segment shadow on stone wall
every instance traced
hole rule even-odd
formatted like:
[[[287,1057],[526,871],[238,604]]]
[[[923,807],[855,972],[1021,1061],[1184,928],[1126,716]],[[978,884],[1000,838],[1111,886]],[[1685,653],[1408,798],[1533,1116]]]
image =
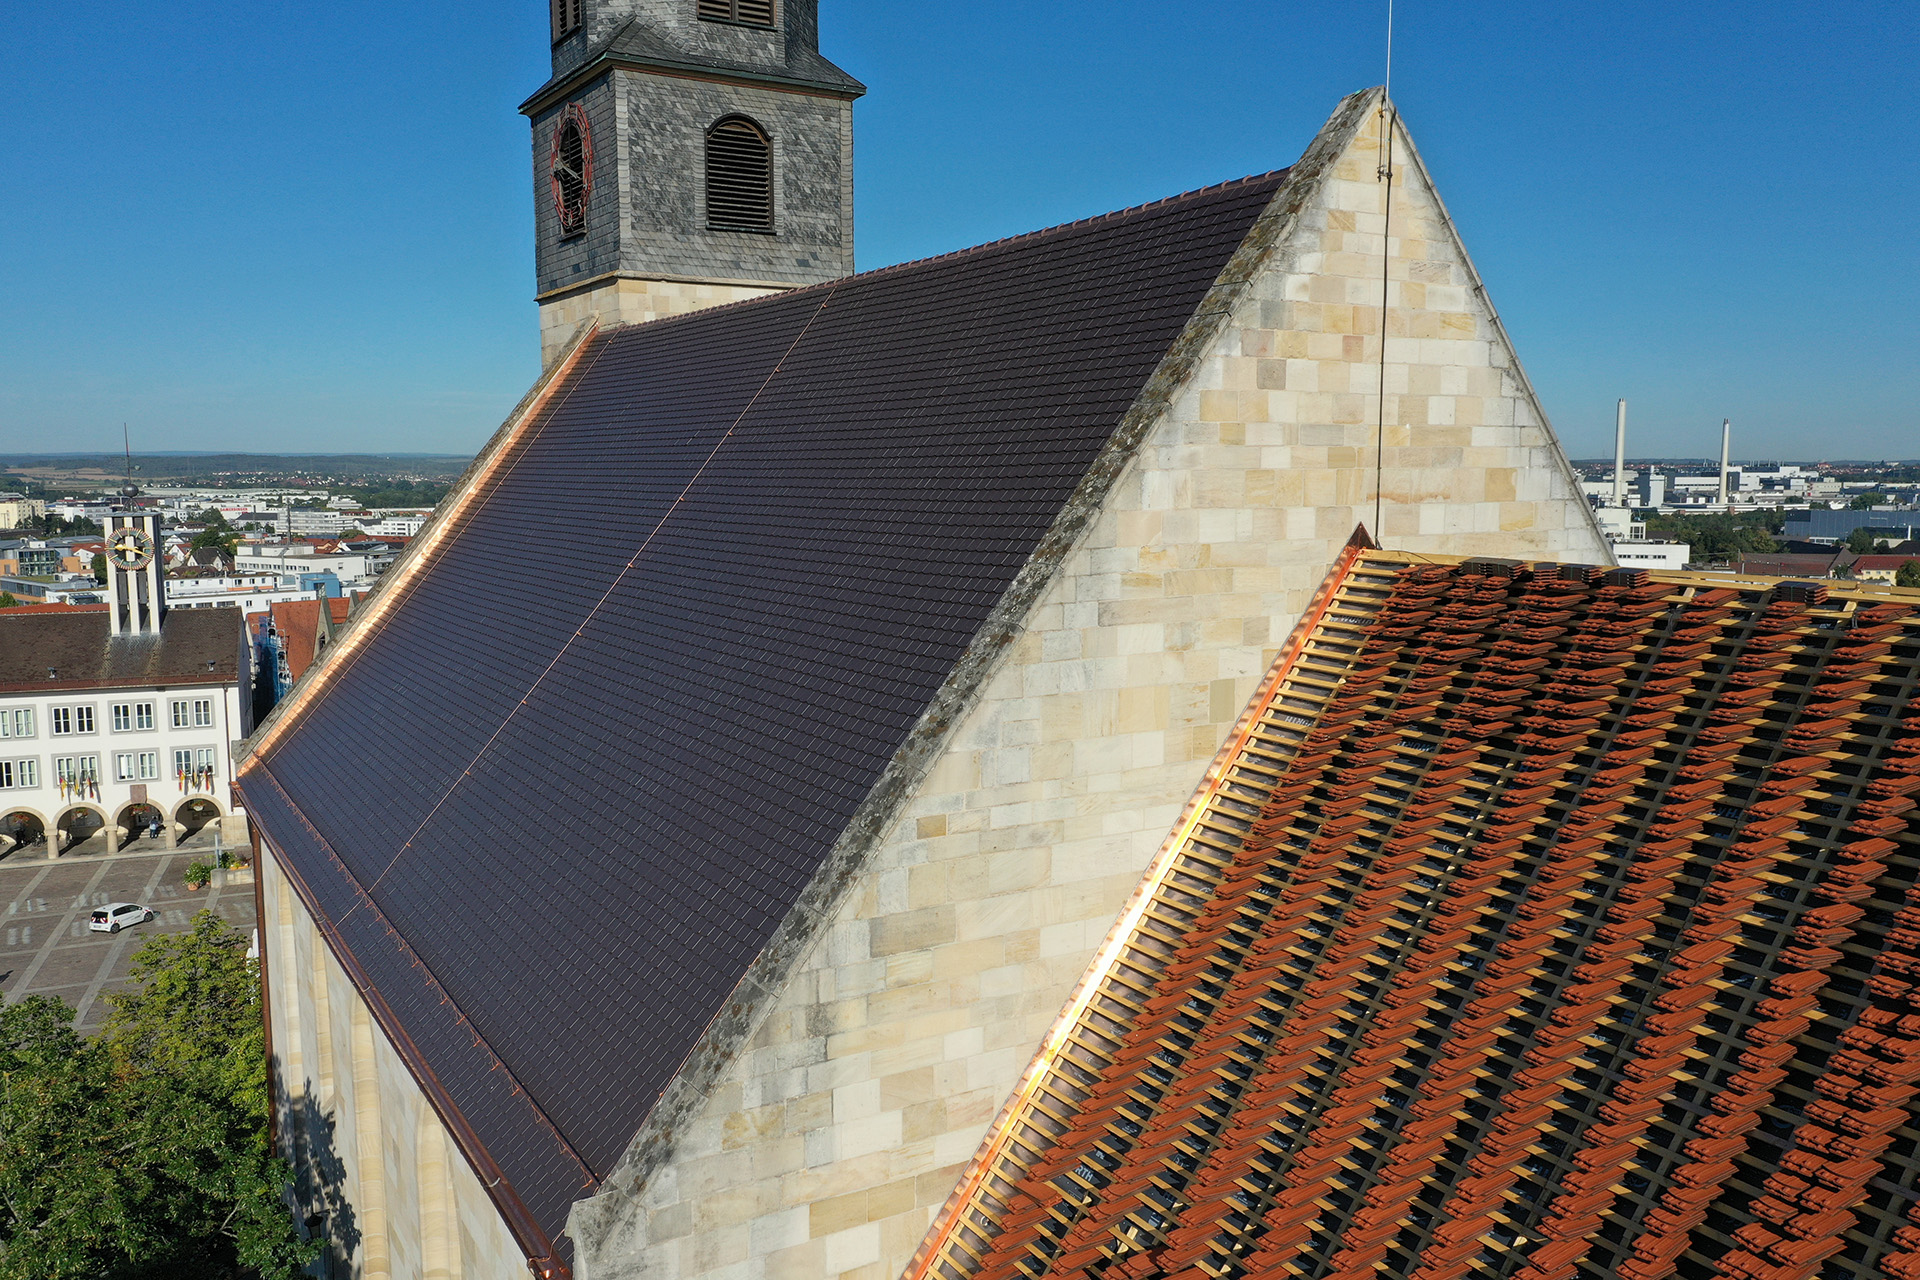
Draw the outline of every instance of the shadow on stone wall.
[[[281,1113],[284,1120],[281,1139],[294,1172],[293,1198],[295,1212],[305,1238],[326,1240],[327,1250],[308,1273],[320,1277],[352,1274],[351,1264],[361,1240],[353,1207],[346,1195],[346,1167],[336,1144],[337,1118],[313,1097],[309,1088],[297,1096],[283,1097]]]

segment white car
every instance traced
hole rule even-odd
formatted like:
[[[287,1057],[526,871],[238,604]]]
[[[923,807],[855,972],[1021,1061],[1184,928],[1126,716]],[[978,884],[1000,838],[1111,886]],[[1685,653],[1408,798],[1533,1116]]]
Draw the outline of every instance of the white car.
[[[113,903],[92,911],[89,926],[90,931],[117,933],[124,927],[154,920],[154,913],[149,909],[134,903]]]

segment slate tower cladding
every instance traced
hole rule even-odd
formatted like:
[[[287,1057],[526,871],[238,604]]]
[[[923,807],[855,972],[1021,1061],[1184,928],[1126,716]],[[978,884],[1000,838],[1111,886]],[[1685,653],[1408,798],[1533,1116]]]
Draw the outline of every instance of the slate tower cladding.
[[[550,0],[553,78],[520,108],[531,119],[536,275],[544,363],[550,361],[583,318],[597,312],[605,323],[642,322],[848,275],[853,269],[851,105],[865,88],[818,53],[817,0]]]

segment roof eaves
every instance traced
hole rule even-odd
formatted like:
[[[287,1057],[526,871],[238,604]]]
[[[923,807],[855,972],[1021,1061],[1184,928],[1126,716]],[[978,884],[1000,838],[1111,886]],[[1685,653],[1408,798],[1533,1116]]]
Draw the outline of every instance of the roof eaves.
[[[575,67],[552,78],[520,104],[519,112],[531,116],[613,68],[646,71],[851,100],[864,95],[867,87],[820,55],[812,54],[805,60],[816,65],[779,72],[717,59],[704,59],[688,55],[647,34],[635,19],[630,19]]]

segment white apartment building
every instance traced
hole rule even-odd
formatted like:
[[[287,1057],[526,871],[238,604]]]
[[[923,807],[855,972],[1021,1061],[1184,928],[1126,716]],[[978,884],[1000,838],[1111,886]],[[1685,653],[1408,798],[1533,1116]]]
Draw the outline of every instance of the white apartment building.
[[[208,824],[237,818],[231,799],[231,743],[241,735],[240,678],[241,617],[225,610],[168,610],[162,577],[150,571],[158,518],[141,511],[109,515],[109,605],[44,612],[0,611],[0,851],[14,856],[53,855],[104,831],[109,852],[157,823],[166,847]],[[226,832],[240,838],[237,821]]]

